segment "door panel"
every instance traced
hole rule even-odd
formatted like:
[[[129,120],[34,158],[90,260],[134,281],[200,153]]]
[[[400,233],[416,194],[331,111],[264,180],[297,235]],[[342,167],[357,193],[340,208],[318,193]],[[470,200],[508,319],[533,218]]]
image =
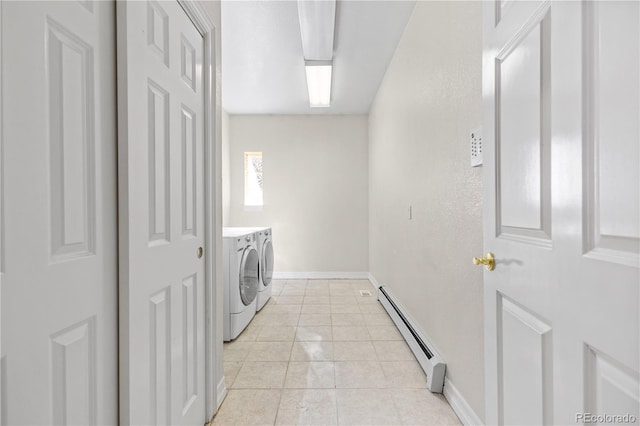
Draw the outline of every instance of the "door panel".
[[[204,39],[177,1],[149,1],[145,2],[123,2],[118,4],[118,27],[124,48],[119,60],[119,74],[122,78],[119,92],[123,101],[120,105],[121,133],[121,218],[121,239],[126,255],[121,258],[125,273],[121,277],[121,366],[130,373],[121,382],[121,424],[203,424],[205,420],[205,257],[199,257],[199,247],[204,247],[204,86],[203,73]]]
[[[199,317],[198,300],[198,278],[196,274],[193,274],[182,281],[182,287],[183,315],[181,319],[183,332],[182,336],[183,364],[182,374],[183,382],[182,406],[183,412],[188,410],[190,406],[196,399],[199,393],[198,385],[200,381],[198,374],[200,365],[199,366],[198,351],[199,346],[198,337],[198,326],[203,324],[198,324]]]
[[[551,362],[551,328],[548,324],[515,303],[504,297],[500,297],[499,304],[501,311],[498,340],[500,345],[499,374],[502,379],[499,385],[500,402],[504,409],[501,423],[509,425],[518,424],[540,425],[549,423],[551,405],[547,398],[552,389]]]
[[[49,94],[49,121],[50,158],[51,226],[51,262],[57,262],[76,257],[91,255],[95,253],[95,234],[96,230],[95,215],[95,148],[93,119],[94,115],[93,108],[95,101],[93,93],[93,68],[92,47],[51,18],[47,18],[46,27],[46,35],[49,48],[47,54],[47,75]]]
[[[639,271],[640,177],[640,120],[640,5],[636,2],[589,2],[545,1],[512,2],[505,10],[498,1],[484,4],[483,79],[485,148],[484,181],[485,250],[496,254],[496,270],[485,273],[485,318],[486,424],[570,424],[582,420],[575,417],[581,413],[635,416],[639,420],[638,369],[640,362]]]
[[[149,245],[155,245],[169,242],[170,234],[171,211],[170,206],[170,138],[169,129],[170,115],[169,94],[156,83],[149,79],[147,92],[148,98],[148,108],[147,115],[148,119],[149,155],[149,240]]]
[[[586,402],[586,412],[593,413],[620,413],[632,415],[639,419],[638,405],[640,384],[638,380],[638,374],[620,364],[608,356],[590,347],[585,347],[585,358],[586,368],[585,372]]]
[[[640,56],[640,36],[638,26],[639,5],[635,2],[590,2],[585,5],[585,26],[584,33],[586,49],[584,94],[585,98],[585,193],[585,210],[588,220],[585,238],[586,244],[585,251],[591,256],[613,262],[634,265],[639,264],[640,230],[640,195],[633,185],[620,185],[620,182],[639,182],[640,178],[637,163],[640,156],[640,147],[637,142],[640,138],[639,118],[637,112],[640,108]]]
[[[171,329],[170,316],[171,310],[170,287],[166,287],[150,297],[150,324],[151,328],[150,335],[150,374],[151,382],[150,387],[151,413],[150,424],[171,424],[171,389],[172,385],[171,362]]]
[[[5,257],[2,290],[2,424],[114,424],[117,420],[117,341],[116,160],[114,2],[21,2],[3,1],[2,6],[2,137],[5,228],[4,239]]]
[[[198,160],[197,153],[197,127],[196,114],[185,105],[181,105],[181,134],[182,156],[181,183],[182,182],[182,239],[197,237],[197,189],[198,169],[197,164]]]
[[[530,21],[505,44],[496,58],[496,159],[499,170],[497,178],[499,188],[498,199],[499,234],[506,238],[549,245],[551,237],[549,171],[549,107],[548,103],[550,86],[548,69],[549,57],[549,12],[539,15]]]
[[[51,337],[52,367],[53,424],[96,424],[96,410],[97,392],[95,380],[96,362],[96,345],[95,318],[93,317],[55,335]]]

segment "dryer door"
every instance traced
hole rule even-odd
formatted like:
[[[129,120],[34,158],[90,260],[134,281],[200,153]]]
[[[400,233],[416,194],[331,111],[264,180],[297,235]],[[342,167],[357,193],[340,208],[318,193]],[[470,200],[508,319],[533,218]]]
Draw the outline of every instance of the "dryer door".
[[[257,251],[255,248],[248,248],[244,250],[240,267],[239,288],[242,302],[246,306],[252,303],[256,297],[258,290],[258,259],[259,259]]]
[[[262,252],[262,257],[260,266],[261,270],[261,278],[262,284],[266,287],[271,283],[272,279],[274,262],[274,258],[273,247],[270,239],[264,241]]]

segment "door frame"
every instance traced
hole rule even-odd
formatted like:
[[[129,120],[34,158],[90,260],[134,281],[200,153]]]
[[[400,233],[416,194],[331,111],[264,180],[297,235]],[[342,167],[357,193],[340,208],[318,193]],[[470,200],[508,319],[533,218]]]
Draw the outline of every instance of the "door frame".
[[[204,171],[205,189],[204,211],[205,278],[204,282],[205,292],[205,414],[207,420],[212,418],[217,408],[218,392],[216,381],[216,341],[223,338],[217,334],[216,304],[216,272],[215,268],[217,256],[216,245],[218,233],[215,227],[215,221],[217,204],[215,191],[216,159],[216,52],[215,25],[201,4],[196,0],[176,0],[203,38],[204,42],[203,68],[204,106]],[[127,93],[126,62],[126,31],[117,31],[116,54],[118,64],[117,77],[119,82],[117,106],[118,110],[118,149],[120,153],[118,161],[118,177],[119,223],[118,227],[119,243],[118,263],[119,267],[119,288],[128,282],[128,257],[129,225],[127,214],[128,192],[127,158],[128,146],[127,132],[128,104]],[[127,392],[123,392],[123,383],[128,383],[128,371],[123,370],[121,362],[118,373],[120,378],[119,388],[120,412],[122,409],[123,393],[126,397]],[[116,10],[116,22],[127,22],[121,12]],[[119,319],[129,308],[119,302]],[[126,342],[127,333],[119,329],[119,342]],[[118,351],[120,356],[122,347]]]
[[[4,158],[3,154],[4,150],[3,113],[3,105],[4,101],[3,94],[3,83],[2,72],[3,68],[2,29],[2,18],[3,2],[0,0],[0,423],[6,424],[3,411],[3,399],[4,385],[6,382],[4,367],[2,360],[2,290],[2,278],[4,271]]]

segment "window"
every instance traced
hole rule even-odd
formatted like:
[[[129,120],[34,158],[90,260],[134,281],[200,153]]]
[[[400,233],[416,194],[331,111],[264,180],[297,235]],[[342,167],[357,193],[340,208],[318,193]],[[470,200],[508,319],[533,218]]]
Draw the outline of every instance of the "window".
[[[244,206],[263,206],[263,184],[262,161],[262,152],[244,152],[244,171],[245,175],[244,198]]]

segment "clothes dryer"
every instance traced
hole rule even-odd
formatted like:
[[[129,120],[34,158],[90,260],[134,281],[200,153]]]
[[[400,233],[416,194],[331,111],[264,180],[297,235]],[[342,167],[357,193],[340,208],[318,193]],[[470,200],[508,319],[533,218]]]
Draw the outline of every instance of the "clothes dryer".
[[[257,294],[259,289],[259,255],[257,249],[255,232],[238,231],[232,228],[224,228],[223,233],[224,293],[224,315],[223,336],[225,341],[233,340],[244,330],[256,313]]]
[[[259,281],[256,307],[257,311],[261,310],[271,297],[272,293],[272,280],[274,268],[274,255],[272,239],[272,229],[269,227],[229,227],[225,228],[225,232],[232,232],[235,234],[246,234],[255,233],[256,237],[256,243],[259,259]]]
[[[256,231],[257,241],[257,248],[259,255],[259,289],[257,297],[257,310],[259,311],[268,301],[271,297],[272,293],[272,282],[274,263],[274,254],[272,240],[272,232],[271,228],[263,228]]]

